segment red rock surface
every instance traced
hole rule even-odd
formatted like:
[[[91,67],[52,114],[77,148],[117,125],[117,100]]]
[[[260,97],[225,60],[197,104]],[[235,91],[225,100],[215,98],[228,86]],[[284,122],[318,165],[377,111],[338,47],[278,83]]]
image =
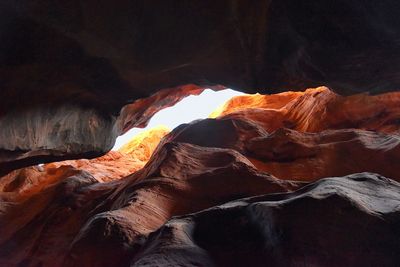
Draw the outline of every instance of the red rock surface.
[[[195,1],[157,1],[157,6],[146,1],[104,1],[2,0],[0,6],[0,176],[8,175],[0,179],[0,266],[200,266],[400,266],[399,184],[388,178],[398,179],[400,31],[399,1],[319,0]],[[251,93],[272,93],[313,87],[327,85],[332,91],[322,88],[302,93],[242,98],[243,109],[231,104],[232,112],[214,121],[208,120],[180,127],[164,138],[147,164],[139,170],[121,179],[134,164],[115,153],[90,161],[81,158],[97,158],[109,152],[118,136],[132,127],[143,126],[156,111],[174,104],[186,95],[197,94],[212,85],[215,89],[227,87]],[[63,160],[76,160],[68,166],[41,169],[29,166]],[[361,171],[373,171],[390,177],[369,173],[346,175]],[[121,165],[116,169],[110,166],[110,160]]]
[[[147,162],[160,141],[170,130],[163,126],[157,126],[147,130],[133,137],[123,146],[117,151],[111,151],[101,157],[93,159],[89,159],[71,160],[47,164],[43,165],[46,171],[55,169],[61,166],[70,166],[76,169],[88,172],[96,179],[100,182],[107,182],[122,178],[142,168]]]
[[[108,116],[87,107],[79,108],[73,106],[54,108],[49,107],[33,110],[26,116],[20,113],[11,113],[2,118],[0,113],[0,126],[2,121],[7,125],[0,133],[0,175],[6,174],[12,170],[39,163],[45,163],[57,160],[88,158],[100,157],[111,149],[117,136],[124,133],[133,127],[145,127],[152,116],[162,109],[173,105],[185,97],[199,94],[205,89],[194,85],[187,85],[161,90],[148,97],[139,99],[130,104],[124,106],[119,115]],[[222,89],[216,85],[214,89]],[[2,146],[8,148],[2,150]]]
[[[289,92],[273,95],[247,95],[234,97],[218,110],[212,113],[210,117],[240,118],[253,121],[269,132],[284,127],[304,132],[318,132],[329,129],[333,129],[354,128],[381,132],[394,133],[399,131],[400,103],[400,92],[396,92],[377,95],[360,94],[349,96],[341,96],[336,94],[328,88],[323,87],[313,89],[309,89],[303,92]]]
[[[324,177],[339,176],[360,172],[376,172],[396,180],[400,181],[399,167],[397,163],[400,159],[400,137],[397,135],[354,129],[328,130],[316,133],[306,133],[286,128],[281,128],[271,133],[266,132],[262,126],[251,120],[246,120],[242,117],[238,119],[223,118],[215,120],[209,119],[182,126],[173,131],[170,136],[174,141],[185,142],[207,147],[218,147],[235,149],[241,153],[260,170],[268,172],[281,179],[311,181]]]
[[[171,131],[169,128],[163,125],[159,125],[147,130],[140,133],[135,136],[120,148],[118,150],[120,153],[127,154],[134,158],[139,160],[145,163],[149,160],[153,152],[158,145],[161,139]]]
[[[108,183],[98,183],[88,172],[76,171],[70,173],[57,183],[23,202],[2,203],[2,211],[0,219],[0,264],[5,265],[19,264],[57,266],[63,263],[67,266],[110,266],[110,264],[126,264],[132,253],[137,252],[143,237],[159,227],[173,215],[181,215],[197,211],[238,198],[260,194],[286,191],[296,188],[299,184],[279,180],[267,174],[259,173],[246,158],[234,150],[214,148],[207,148],[181,143],[169,143],[160,148],[145,168],[124,179]],[[50,249],[53,243],[59,244],[56,249]],[[20,253],[10,253],[16,249]]]
[[[50,186],[62,181],[63,179],[81,171],[85,171],[99,182],[107,182],[119,179],[127,176],[142,168],[147,162],[160,141],[170,130],[163,126],[157,126],[141,133],[130,140],[118,151],[111,151],[102,157],[91,159],[68,160],[19,169],[12,172],[0,179],[0,198],[9,201],[19,201],[24,200]]]
[[[400,244],[399,235],[399,183],[377,175],[365,173],[343,177],[322,179],[293,193],[265,195],[231,202],[196,213],[173,218],[162,227],[147,238],[143,249],[132,261],[130,266],[396,266],[399,262],[399,257],[393,252],[398,250]]]
[[[122,152],[116,152],[99,159],[70,161],[70,166],[45,165],[42,172],[36,167],[14,171],[14,175],[0,179],[0,266],[263,266],[267,263],[273,266],[317,265],[322,266],[396,266],[400,261],[398,252],[400,236],[399,228],[400,184],[393,180],[399,180],[399,117],[396,93],[389,95],[340,97],[323,88],[295,94],[281,102],[282,95],[247,97],[247,105],[216,119],[201,120],[180,126],[164,137],[156,148],[154,143],[164,134],[151,138],[137,138],[122,150],[129,151],[144,151],[144,158],[140,160],[144,167],[119,180],[119,175],[132,165],[121,165],[121,158],[111,156]],[[260,115],[274,109],[291,120],[291,129],[269,124],[269,117]],[[149,161],[145,164],[149,150],[145,147],[155,149]],[[336,109],[329,109],[332,104],[343,109],[335,115]],[[348,111],[356,115],[347,117]],[[117,167],[111,168],[113,160]]]
[[[98,157],[108,152],[117,136],[135,126],[144,125],[154,111],[172,104],[184,96],[211,86],[225,87],[252,93],[274,93],[326,85],[342,96],[365,92],[376,94],[398,90],[400,86],[398,70],[400,66],[400,24],[398,0],[371,1],[341,0],[327,2],[318,0],[298,1],[291,0],[225,1],[206,0],[174,2],[158,1],[156,6],[133,0],[110,1],[76,0],[55,2],[51,0],[22,1],[3,0],[0,4],[0,86],[0,176],[13,170],[40,163],[61,160]]]

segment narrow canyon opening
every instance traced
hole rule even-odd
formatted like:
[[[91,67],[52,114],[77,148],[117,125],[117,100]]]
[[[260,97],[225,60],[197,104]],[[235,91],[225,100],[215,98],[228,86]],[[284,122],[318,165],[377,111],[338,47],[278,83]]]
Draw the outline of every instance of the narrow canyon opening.
[[[320,229],[327,227],[334,233],[321,237],[328,243],[322,244],[326,250],[339,239],[347,244],[354,242],[360,247],[366,243],[376,249],[381,249],[378,256],[366,257],[362,252],[355,252],[362,262],[365,257],[373,261],[380,261],[386,250],[374,245],[375,240],[397,244],[398,239],[376,214],[391,214],[400,204],[400,191],[398,161],[400,157],[400,92],[394,92],[375,95],[363,94],[341,96],[325,86],[298,91],[289,91],[276,94],[245,94],[231,90],[212,91],[207,89],[202,94],[185,98],[173,106],[155,113],[147,127],[138,132],[134,129],[122,136],[113,150],[100,157],[54,162],[17,169],[0,178],[0,199],[2,206],[0,236],[0,258],[12,248],[10,242],[23,250],[34,249],[32,243],[22,241],[34,239],[40,248],[30,260],[34,263],[43,261],[50,266],[107,266],[116,261],[123,265],[131,261],[137,266],[147,266],[146,262],[159,261],[159,245],[169,262],[192,266],[210,266],[216,263],[222,266],[245,265],[263,266],[265,255],[274,256],[264,249],[284,242],[285,246],[296,247],[301,239],[310,239],[317,243],[320,237],[307,230],[309,222]],[[194,257],[173,256],[177,241],[182,245],[180,253],[197,253]],[[344,224],[359,236],[356,241],[342,234]],[[292,240],[281,239],[275,232],[294,231]],[[15,254],[2,262],[20,262],[26,254]],[[349,262],[345,253],[339,248],[333,252],[343,262]],[[61,240],[64,244],[55,250],[47,246]],[[371,236],[371,231],[380,232],[379,236]],[[287,260],[277,259],[279,266]],[[363,220],[369,220],[369,226],[364,225]],[[63,257],[54,257],[53,252]],[[206,259],[202,251],[207,251]]]
[[[349,266],[400,266],[400,5],[398,0],[370,1],[347,0],[167,1],[78,1],[0,1],[0,267],[72,267],[233,266],[315,266],[326,267]]]
[[[161,110],[154,114],[145,128],[134,128],[125,133],[117,138],[112,150],[118,150],[132,138],[137,135],[150,130],[155,127],[169,132],[181,124],[191,122],[198,119],[208,118],[211,114],[214,111],[221,107],[226,101],[235,96],[243,95],[244,93],[232,90],[233,89],[225,89],[217,91],[214,91],[210,89],[206,89],[198,95],[187,96],[172,106]]]

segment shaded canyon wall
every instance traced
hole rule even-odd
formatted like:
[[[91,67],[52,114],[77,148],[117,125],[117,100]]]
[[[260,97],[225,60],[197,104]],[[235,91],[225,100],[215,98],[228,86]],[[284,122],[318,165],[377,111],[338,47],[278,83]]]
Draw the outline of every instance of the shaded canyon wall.
[[[148,138],[136,138],[119,152],[112,152],[98,159],[69,161],[49,164],[13,171],[19,175],[9,177],[0,194],[0,266],[164,266],[168,265],[197,266],[288,266],[301,264],[323,266],[396,266],[400,260],[397,251],[399,247],[400,206],[399,145],[399,93],[390,93],[373,96],[364,95],[340,96],[324,87],[275,95],[251,95],[235,97],[211,116],[217,117],[181,125],[168,134],[161,129],[150,134]],[[150,158],[137,158],[136,150],[148,151],[154,149]],[[141,162],[141,166],[133,171],[134,163]],[[118,175],[125,171],[130,173],[126,176]]]

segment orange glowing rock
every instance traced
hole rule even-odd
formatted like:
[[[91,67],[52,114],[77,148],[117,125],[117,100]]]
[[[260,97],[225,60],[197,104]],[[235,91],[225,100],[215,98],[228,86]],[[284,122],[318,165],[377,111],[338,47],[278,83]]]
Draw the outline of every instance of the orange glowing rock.
[[[117,151],[110,151],[105,155],[101,157],[93,159],[89,159],[69,160],[65,161],[46,164],[45,163],[44,167],[46,171],[52,171],[52,169],[56,169],[63,166],[69,166],[75,169],[79,170],[83,170],[91,174],[94,178],[100,182],[105,182],[110,181],[121,178],[143,167],[146,162],[134,158],[127,154],[122,153]]]
[[[12,176],[0,179],[0,266],[129,266],[162,265],[231,266],[239,262],[241,266],[264,266],[266,258],[273,259],[273,266],[290,266],[305,258],[304,251],[312,251],[307,256],[308,262],[323,266],[329,266],[325,251],[332,250],[335,254],[333,266],[365,265],[373,261],[377,267],[383,258],[387,266],[396,266],[399,256],[391,252],[399,247],[399,239],[395,230],[400,214],[400,184],[383,176],[399,181],[400,141],[399,137],[399,93],[373,96],[359,95],[348,97],[337,96],[325,87],[305,91],[266,96],[258,95],[235,98],[228,103],[217,119],[207,119],[181,125],[168,134],[168,130],[162,127],[148,131],[135,137],[119,151],[113,151],[97,159],[68,161],[14,171]],[[287,249],[287,256],[283,257],[273,248]],[[313,251],[316,243],[322,245],[324,250]]]
[[[259,173],[246,158],[239,153],[231,149],[207,148],[185,143],[167,143],[158,149],[146,166],[140,171],[122,180],[118,180],[119,185],[110,197],[113,201],[113,209],[88,221],[76,237],[69,253],[66,266],[119,266],[132,255],[128,251],[124,251],[123,247],[130,243],[133,253],[137,253],[142,238],[158,228],[173,216],[186,214],[204,209],[236,198],[266,193],[285,192],[298,188],[301,183],[280,180],[265,173]],[[104,227],[110,230],[104,232]],[[94,235],[99,238],[93,239]]]
[[[133,158],[138,159],[146,163],[150,157],[160,141],[163,137],[171,131],[170,129],[163,125],[160,125],[145,131],[135,136],[128,142],[119,149],[118,151],[122,153],[131,155]]]
[[[0,199],[8,201],[22,201],[56,183],[61,181],[66,178],[82,171],[100,182],[107,182],[122,178],[131,174],[142,168],[147,162],[160,141],[169,131],[165,126],[158,126],[141,133],[134,137],[118,151],[111,151],[101,157],[93,159],[88,159],[70,160],[46,164],[42,166],[33,166],[13,171],[0,179]]]
[[[240,96],[233,97],[229,100],[223,105],[209,115],[210,118],[215,118],[223,116],[231,113],[240,111],[245,109],[254,108],[270,109],[277,110],[283,108],[290,102],[296,99],[304,94],[303,92],[294,92],[290,91],[277,94],[270,95],[254,94],[253,95],[249,94]],[[316,88],[315,90],[324,90],[321,88]]]
[[[395,92],[372,96],[367,94],[361,94],[344,97],[336,94],[324,86],[319,88],[309,89],[303,92],[288,92],[280,94],[270,95],[261,95],[257,94],[253,95],[237,96],[228,101],[223,107],[211,114],[211,117],[226,118],[239,118],[256,122],[269,132],[285,127],[304,132],[317,132],[329,129],[335,129],[354,128],[392,133],[399,131],[400,101],[400,92]]]
[[[33,166],[13,171],[0,179],[0,199],[6,201],[11,201],[20,202],[40,192],[44,189],[60,181],[67,176],[71,176],[79,172],[71,166],[62,166],[58,168],[48,168],[46,171],[43,166]]]
[[[157,126],[141,133],[135,136],[117,151],[111,151],[102,157],[91,159],[70,160],[61,162],[46,164],[45,167],[46,170],[56,168],[62,166],[71,166],[77,169],[86,171],[99,181],[102,182],[110,181],[124,177],[142,168],[147,162],[160,141],[170,130],[164,126]]]

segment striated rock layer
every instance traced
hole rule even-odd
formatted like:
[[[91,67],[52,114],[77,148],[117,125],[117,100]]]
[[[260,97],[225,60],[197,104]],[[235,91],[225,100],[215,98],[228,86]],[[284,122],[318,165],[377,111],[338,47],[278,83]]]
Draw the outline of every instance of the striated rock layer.
[[[270,132],[283,127],[290,128],[298,131],[307,132],[319,132],[324,130],[333,129],[355,128],[380,132],[395,133],[399,131],[400,105],[400,92],[396,92],[377,95],[360,94],[346,97],[336,94],[327,87],[320,87],[318,88],[308,89],[303,92],[288,92],[272,95],[247,95],[234,97],[230,100],[222,107],[212,113],[210,117],[241,118],[255,122]]]
[[[148,237],[142,250],[132,261],[130,266],[397,266],[400,259],[398,254],[400,243],[399,237],[400,215],[400,184],[391,180],[375,174],[363,173],[344,177],[323,179],[292,193],[266,195],[243,199],[231,202],[196,213],[173,218]]]
[[[171,131],[164,126],[160,125],[147,130],[131,138],[126,144],[116,151],[111,151],[99,158],[91,159],[70,160],[45,164],[44,167],[47,171],[62,166],[70,166],[80,170],[83,170],[89,172],[96,179],[100,182],[110,181],[124,177],[142,168],[148,161],[162,138]]]
[[[173,104],[184,96],[195,94],[210,86],[216,89],[227,87],[252,93],[272,93],[326,85],[342,95],[351,95],[363,92],[375,94],[395,91],[400,88],[400,21],[398,0],[367,1],[353,0],[309,0],[305,1],[287,0],[274,1],[268,0],[248,1],[216,0],[190,1],[158,1],[154,3],[134,0],[106,1],[82,0],[59,1],[49,0],[2,0],[0,6],[0,176],[14,169],[42,162],[100,156],[109,151],[116,137],[132,127],[143,126],[154,111]]]
[[[0,151],[0,176],[14,169],[37,163],[41,163],[69,158],[77,158],[98,156],[111,149],[116,137],[134,126],[145,126],[148,120],[159,110],[175,103],[189,94],[198,94],[203,90],[195,86],[185,86],[173,89],[161,91],[148,98],[139,100],[125,107],[119,118],[112,116],[107,118],[89,110],[84,115],[71,109],[66,109],[61,112],[53,112],[49,110],[44,114],[35,112],[23,118],[19,117],[4,119],[4,127],[0,127],[0,143],[4,142],[8,148]],[[329,129],[355,128],[390,133],[398,131],[400,109],[399,105],[400,93],[395,92],[372,96],[365,94],[360,94],[346,97],[338,95],[324,86],[302,92],[289,92],[273,95],[251,95],[234,98],[226,106],[210,115],[214,117],[240,118],[253,121],[269,132],[284,127],[307,132],[317,132]],[[71,122],[76,123],[84,123],[72,130],[68,128]],[[85,125],[85,118],[90,119],[90,125]],[[35,148],[30,147],[27,143],[35,143]],[[13,141],[8,140],[9,136],[13,136]]]
[[[20,201],[40,192],[42,190],[62,180],[67,177],[72,173],[83,171],[88,173],[99,182],[107,182],[122,178],[142,168],[147,162],[160,141],[170,130],[163,126],[158,126],[145,131],[129,140],[126,144],[117,151],[111,151],[99,158],[91,159],[68,160],[24,168],[13,171],[0,179],[0,198],[7,201],[14,200]]]
[[[10,266],[18,264],[55,266],[64,264],[68,266],[107,266],[126,263],[135,252],[140,248],[143,238],[166,222],[172,216],[194,212],[238,198],[267,193],[287,191],[297,188],[300,184],[279,180],[267,174],[259,173],[247,159],[234,150],[215,148],[207,148],[181,143],[168,143],[159,149],[144,169],[124,179],[108,183],[99,183],[88,172],[78,171],[67,173],[63,179],[25,201],[19,202],[2,202],[0,220],[0,264]],[[57,248],[52,249],[50,244],[57,244]]]
[[[266,266],[396,266],[400,263],[399,244],[400,169],[399,104],[398,92],[374,96],[358,95],[347,97],[339,96],[324,87],[300,92],[292,92],[276,95],[259,95],[234,98],[219,112],[220,116],[181,125],[168,134],[162,128],[136,137],[118,152],[112,152],[98,159],[61,162],[17,170],[0,179],[0,266]]]
[[[19,111],[8,111],[3,117],[0,113],[0,175],[4,175],[12,170],[30,165],[68,159],[91,158],[101,156],[110,150],[118,136],[135,126],[144,127],[153,115],[158,111],[172,105],[189,95],[202,93],[203,89],[196,86],[188,85],[170,89],[162,90],[149,97],[135,101],[122,109],[120,115],[114,114],[107,115],[103,112],[99,112],[92,108],[87,107],[81,108],[74,105],[53,107],[49,106],[37,108],[29,108],[26,113]]]
[[[329,176],[340,176],[353,173],[366,171],[379,173],[400,181],[399,167],[397,163],[400,159],[400,136],[355,129],[329,130],[316,133],[305,133],[286,128],[281,128],[271,133],[266,132],[263,127],[251,120],[222,118],[217,120],[208,119],[179,127],[166,137],[176,141],[185,142],[207,147],[217,147],[234,149],[241,153],[260,170],[266,171],[281,179],[310,181]]]

